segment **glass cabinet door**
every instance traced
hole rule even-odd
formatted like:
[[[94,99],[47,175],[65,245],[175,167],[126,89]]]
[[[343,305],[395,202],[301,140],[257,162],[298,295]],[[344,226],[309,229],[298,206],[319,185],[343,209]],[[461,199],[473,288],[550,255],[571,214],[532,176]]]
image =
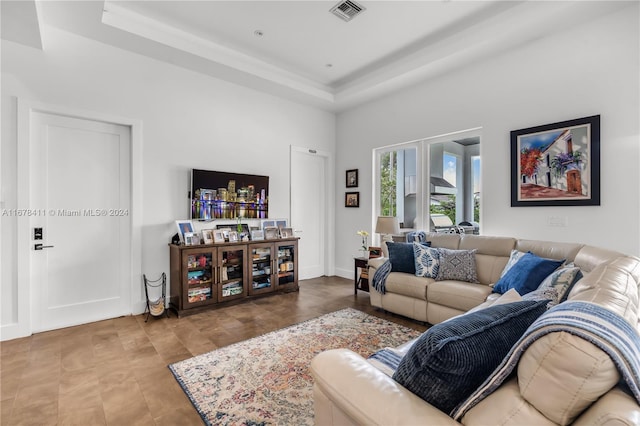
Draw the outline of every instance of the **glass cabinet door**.
[[[251,284],[249,290],[249,294],[258,294],[274,291],[273,274],[273,244],[269,243],[265,243],[263,244],[251,244],[249,256],[251,260]]]
[[[297,280],[297,254],[295,249],[296,245],[292,243],[283,242],[276,244],[277,264],[277,287],[295,287]]]
[[[247,294],[245,286],[246,256],[246,246],[228,246],[230,247],[218,248],[218,290],[218,301],[223,301],[243,297]]]
[[[191,306],[203,304],[210,302],[216,302],[217,297],[214,280],[215,279],[214,268],[215,259],[212,250],[188,250],[183,253],[183,261],[186,266],[186,285],[185,289],[186,293],[185,297],[186,303]]]

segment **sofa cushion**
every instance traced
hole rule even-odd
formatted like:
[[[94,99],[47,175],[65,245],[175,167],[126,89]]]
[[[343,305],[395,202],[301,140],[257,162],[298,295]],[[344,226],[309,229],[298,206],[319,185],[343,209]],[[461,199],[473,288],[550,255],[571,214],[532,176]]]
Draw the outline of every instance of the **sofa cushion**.
[[[562,264],[563,260],[554,260],[541,258],[532,253],[525,253],[498,281],[493,288],[493,292],[500,293],[504,293],[511,288],[515,288],[520,295],[524,295],[536,289],[544,279]]]
[[[568,293],[577,280],[582,276],[580,269],[574,266],[568,266],[556,270],[546,277],[535,291],[533,291],[524,296],[525,300],[530,299],[532,300],[536,298],[545,299],[545,298],[550,300],[548,307],[552,307],[565,300],[566,300]]]
[[[438,274],[440,253],[439,249],[424,246],[424,245],[414,242],[413,244],[415,267],[415,275],[418,276],[432,278],[436,278]]]
[[[456,280],[474,283],[478,283],[476,268],[475,257],[476,250],[453,250],[441,248],[440,251],[438,273],[436,277],[436,281],[451,280]]]
[[[585,409],[619,382],[620,376],[611,357],[591,342],[567,332],[554,332],[542,336],[524,352],[518,364],[517,370],[520,392],[523,398],[554,422],[560,424],[569,424]]]
[[[398,294],[421,300],[426,302],[427,296],[427,288],[429,284],[435,282],[431,279],[403,273],[391,272],[388,276],[385,283],[385,289],[386,293]]]
[[[483,303],[473,308],[466,313],[467,314],[491,307],[503,304],[511,303],[523,300],[523,299],[518,293],[515,289],[511,289],[496,298],[488,299]]]
[[[484,302],[491,293],[491,288],[485,285],[465,282],[461,281],[430,281],[427,287],[427,299],[432,310],[433,305],[441,305],[465,312]]]
[[[421,335],[402,360],[393,376],[395,380],[412,392],[442,411],[449,414],[461,402],[465,400],[493,371],[533,321],[546,311],[546,302],[522,301],[494,306],[435,325]],[[478,348],[491,348],[491,350],[478,351]]]
[[[389,253],[389,259],[391,263],[391,272],[403,272],[413,274],[415,274],[415,261],[413,245],[415,243],[403,243],[387,242],[387,246]],[[424,243],[418,243],[429,247],[429,241]]]

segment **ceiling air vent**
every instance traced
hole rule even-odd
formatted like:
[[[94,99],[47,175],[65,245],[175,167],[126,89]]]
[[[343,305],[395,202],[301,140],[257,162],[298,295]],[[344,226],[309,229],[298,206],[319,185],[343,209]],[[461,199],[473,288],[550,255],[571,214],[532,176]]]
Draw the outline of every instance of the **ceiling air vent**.
[[[351,20],[366,9],[363,6],[353,1],[349,0],[343,0],[330,9],[330,12],[341,19],[347,22]]]

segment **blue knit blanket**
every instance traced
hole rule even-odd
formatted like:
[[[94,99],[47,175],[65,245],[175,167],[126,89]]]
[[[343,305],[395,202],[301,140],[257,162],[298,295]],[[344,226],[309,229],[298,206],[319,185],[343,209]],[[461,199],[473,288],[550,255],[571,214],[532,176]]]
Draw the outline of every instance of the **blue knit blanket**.
[[[576,301],[567,301],[552,308],[535,321],[511,350],[499,366],[485,382],[465,401],[455,408],[451,414],[454,419],[459,421],[465,414],[469,410],[494,391],[505,381],[516,366],[521,356],[536,339],[552,332],[567,332],[580,337],[594,344],[608,354],[611,358],[632,394],[640,405],[640,337],[635,329],[622,317],[596,304]]]
[[[377,268],[372,280],[372,287],[381,294],[385,294],[385,283],[388,276],[391,271],[392,266],[390,261],[386,260],[381,266]]]

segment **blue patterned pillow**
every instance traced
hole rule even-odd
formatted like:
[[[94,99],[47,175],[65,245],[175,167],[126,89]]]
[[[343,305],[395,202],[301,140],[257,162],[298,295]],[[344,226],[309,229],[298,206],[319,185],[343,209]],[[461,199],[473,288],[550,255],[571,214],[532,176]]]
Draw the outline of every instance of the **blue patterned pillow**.
[[[574,266],[560,268],[554,271],[543,280],[538,289],[526,295],[524,300],[532,300],[538,297],[545,297],[551,300],[548,306],[549,308],[558,304],[566,299],[570,290],[578,279],[582,277],[580,269]],[[530,295],[532,297],[526,297]]]
[[[412,274],[416,273],[413,247],[413,243],[401,243],[387,242],[387,246],[389,253],[389,260],[391,264],[391,272],[403,272]],[[429,242],[424,243],[419,243],[425,246],[430,246]]]
[[[542,301],[523,301],[494,306],[457,317],[433,326],[420,336],[400,362],[393,379],[435,407],[448,414],[482,384],[500,363],[504,357],[527,329],[546,309],[547,300]]]
[[[555,260],[542,258],[532,253],[526,252],[496,283],[493,288],[493,292],[502,294],[512,288],[516,289],[520,295],[524,296],[526,294],[537,289],[543,280],[563,263],[565,260]]]
[[[415,275],[423,277],[434,278],[438,275],[439,265],[439,249],[425,246],[414,242],[413,246],[415,261]]]
[[[439,248],[439,267],[437,275],[435,279],[438,281],[447,280],[456,280],[474,283],[478,283],[475,258],[476,249],[470,250],[454,250]]]

